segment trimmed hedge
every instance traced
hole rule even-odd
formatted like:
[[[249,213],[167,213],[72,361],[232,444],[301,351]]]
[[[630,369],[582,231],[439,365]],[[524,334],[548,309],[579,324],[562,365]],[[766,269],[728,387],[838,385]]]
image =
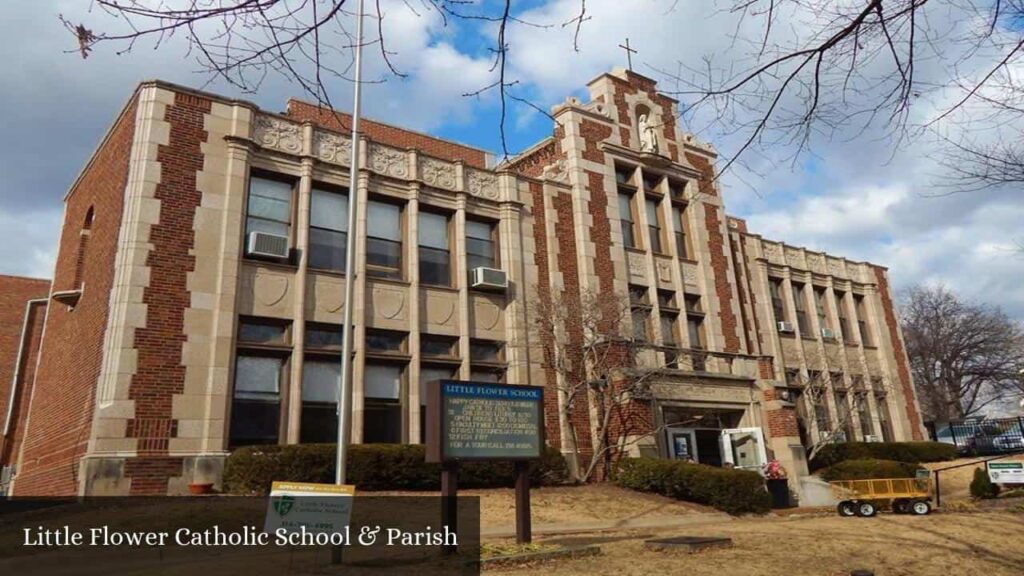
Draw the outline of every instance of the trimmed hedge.
[[[989,475],[985,467],[975,468],[972,481],[969,487],[971,495],[976,498],[985,499],[990,499],[998,497],[1000,490],[999,485],[992,483]]]
[[[825,481],[848,480],[877,479],[908,478],[914,478],[916,473],[920,466],[915,463],[878,459],[857,459],[843,461],[826,468],[820,472],[820,477]]]
[[[336,448],[334,444],[299,444],[240,447],[232,452],[225,465],[224,486],[226,491],[237,494],[268,494],[272,481],[290,481],[334,483]],[[437,490],[440,486],[440,465],[425,463],[425,449],[423,445],[390,444],[350,445],[347,456],[347,483],[356,485],[359,490]],[[512,462],[467,462],[460,466],[459,487],[474,488],[511,487],[515,481]],[[568,470],[565,460],[557,450],[547,447],[541,461],[531,465],[531,481],[534,485],[563,483],[568,477]]]
[[[939,442],[898,442],[880,443],[844,442],[830,444],[822,448],[809,463],[811,471],[822,469],[843,461],[852,460],[875,459],[914,463],[948,461],[959,457],[955,445]]]
[[[765,487],[764,479],[758,472],[721,468],[692,463],[663,459],[641,458],[629,458],[620,461],[614,475],[614,482],[619,486],[639,491],[656,493],[680,500],[708,505],[733,515],[748,513],[763,514],[770,510],[771,498]]]

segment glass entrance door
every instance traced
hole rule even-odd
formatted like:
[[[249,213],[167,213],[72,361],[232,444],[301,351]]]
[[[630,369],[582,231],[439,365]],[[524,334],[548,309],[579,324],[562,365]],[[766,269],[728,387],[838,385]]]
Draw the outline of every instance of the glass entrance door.
[[[730,464],[737,468],[758,470],[763,467],[767,460],[762,430],[758,428],[733,428],[731,429],[723,429],[720,434],[720,442],[722,450],[723,462]]]

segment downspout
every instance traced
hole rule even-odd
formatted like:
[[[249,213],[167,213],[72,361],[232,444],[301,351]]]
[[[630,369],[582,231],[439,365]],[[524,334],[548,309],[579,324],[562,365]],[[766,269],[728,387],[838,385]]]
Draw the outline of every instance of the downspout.
[[[15,361],[15,365],[5,419],[2,436],[7,437],[10,432],[14,404],[16,397],[18,385],[21,373],[21,368],[24,362],[22,357],[25,352],[32,306],[36,304],[48,303],[48,298],[41,299],[31,299],[26,302],[20,341]]]

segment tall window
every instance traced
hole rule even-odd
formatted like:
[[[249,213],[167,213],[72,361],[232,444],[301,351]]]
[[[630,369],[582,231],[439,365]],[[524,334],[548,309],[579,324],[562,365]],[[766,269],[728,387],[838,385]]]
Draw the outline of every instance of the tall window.
[[[850,408],[848,402],[848,393],[844,390],[836,389],[834,392],[834,399],[837,411],[837,418],[841,427],[842,441],[851,442],[855,441],[855,436]]]
[[[641,286],[631,285],[629,288],[629,295],[631,307],[631,315],[634,339],[641,342],[646,342],[649,338],[649,333],[648,324],[650,313],[650,301],[647,288]]]
[[[856,374],[853,378],[854,400],[857,410],[860,423],[861,434],[865,437],[874,433],[869,399],[864,382],[864,377]]]
[[[254,176],[250,177],[246,226],[246,237],[251,232],[261,232],[290,238],[291,204],[293,184]]]
[[[816,312],[817,314],[819,327],[824,330],[829,328],[829,323],[827,318],[826,291],[824,288],[818,287],[813,287],[813,292]]]
[[[707,344],[703,325],[704,319],[704,315],[699,296],[687,295],[685,298],[685,308],[690,349],[703,350],[707,348]],[[705,369],[705,355],[695,355],[693,358],[693,370],[702,371]]]
[[[495,229],[493,224],[480,221],[466,220],[466,235],[467,269],[471,271],[478,267],[497,268]]]
[[[366,248],[367,274],[371,276],[396,279],[402,279],[402,240],[401,207],[392,204],[370,201],[367,210],[367,229]]]
[[[686,240],[686,221],[684,215],[683,207],[673,204],[672,209],[674,232],[677,254],[678,258],[689,258],[689,255]]]
[[[343,334],[341,325],[306,323],[305,328],[305,344],[306,356],[303,368],[301,424],[300,429],[300,443],[328,443],[337,441],[337,400],[340,381],[340,356]]]
[[[853,337],[850,328],[849,321],[847,316],[844,292],[836,291],[835,296],[837,307],[837,314],[839,321],[840,329],[842,338],[845,343],[853,343]]]
[[[814,394],[814,406],[815,418],[818,431],[819,440],[823,439],[831,430],[831,422],[830,415],[825,394],[820,391]],[[813,382],[816,376],[811,375]]]
[[[404,371],[404,365],[378,363],[368,361],[364,369],[364,412],[363,443],[401,443],[402,418],[401,394]]]
[[[655,199],[645,199],[648,230],[648,237],[650,250],[655,253],[659,253],[662,251],[661,240],[661,228],[658,207],[658,201]]]
[[[854,294],[854,300],[857,317],[857,321],[861,342],[863,346],[869,347],[873,345],[867,320],[868,318],[867,312],[863,295]]]
[[[774,315],[777,322],[782,322],[786,321],[786,318],[784,306],[784,301],[782,297],[782,280],[773,278],[769,278],[769,285],[770,293]]]
[[[340,359],[307,359],[303,367],[301,431],[299,440],[303,443],[328,443],[337,441],[337,402],[340,379]]]
[[[633,195],[621,192],[618,193],[619,204],[621,229],[623,238],[623,245],[627,248],[636,248],[635,227],[632,206]]]
[[[428,212],[419,212],[418,236],[419,240],[419,265],[420,283],[447,286],[451,286],[451,266],[449,232],[449,218],[444,215]]]
[[[678,360],[677,353],[674,349],[678,347],[677,328],[678,313],[662,309],[660,317],[660,328],[662,343],[665,348],[665,365],[672,365],[676,364]]]
[[[811,332],[808,319],[806,308],[804,285],[797,283],[793,283],[792,287],[795,306],[794,307],[797,323],[802,336],[807,337],[811,336]]]
[[[308,265],[313,268],[345,272],[346,264],[348,209],[348,199],[346,195],[313,188],[311,195],[310,226],[309,236]]]
[[[879,392],[877,388],[875,390],[875,396],[878,413],[879,422],[884,442],[893,442],[894,436],[887,398],[884,392]],[[881,386],[880,379],[878,383],[873,385]]]
[[[231,446],[274,444],[279,441],[282,418],[282,390],[286,387],[285,370],[290,351],[290,344],[287,326],[276,322],[253,319],[243,319],[239,321],[238,336],[238,351],[235,364],[235,374],[229,440]]]

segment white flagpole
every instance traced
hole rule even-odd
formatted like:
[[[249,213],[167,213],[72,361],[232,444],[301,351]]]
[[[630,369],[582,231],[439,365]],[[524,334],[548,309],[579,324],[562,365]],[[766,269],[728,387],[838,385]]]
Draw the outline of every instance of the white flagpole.
[[[355,56],[354,99],[352,113],[352,133],[348,201],[348,221],[347,234],[342,356],[341,361],[341,377],[339,386],[336,474],[336,485],[346,484],[346,458],[348,441],[351,424],[352,357],[353,351],[353,318],[355,277],[357,273],[355,258],[355,236],[357,221],[357,208],[358,168],[360,143],[359,124],[360,118],[363,33],[364,1],[358,0]]]

